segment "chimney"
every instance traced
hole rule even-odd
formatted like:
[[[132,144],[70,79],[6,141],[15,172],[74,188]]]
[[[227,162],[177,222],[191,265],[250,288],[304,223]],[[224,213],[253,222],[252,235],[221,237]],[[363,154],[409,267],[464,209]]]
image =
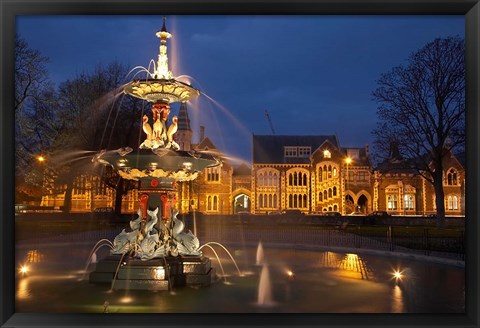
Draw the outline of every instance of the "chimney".
[[[199,143],[203,141],[205,132],[205,128],[204,126],[200,126],[200,138]]]

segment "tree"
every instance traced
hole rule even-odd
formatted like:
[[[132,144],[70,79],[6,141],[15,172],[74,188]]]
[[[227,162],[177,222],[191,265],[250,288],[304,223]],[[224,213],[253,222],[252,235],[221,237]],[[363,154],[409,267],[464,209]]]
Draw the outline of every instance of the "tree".
[[[53,114],[56,107],[56,97],[53,85],[49,79],[46,67],[48,59],[37,50],[30,48],[26,41],[17,36],[15,46],[15,100],[14,104],[15,118],[15,149],[17,188],[22,185],[39,187],[42,183],[43,167],[36,162],[36,157],[49,147],[57,134],[56,121]]]
[[[386,158],[392,144],[396,144],[399,152],[408,168],[413,168],[435,187],[437,216],[441,225],[445,224],[445,211],[443,181],[444,174],[443,161],[446,155],[452,151],[462,149],[465,143],[465,66],[464,62],[465,46],[463,39],[456,37],[435,39],[410,56],[406,65],[396,67],[381,76],[377,82],[378,87],[372,94],[379,104],[377,113],[379,120],[377,127],[374,131],[376,152],[381,157]]]
[[[60,156],[72,155],[64,169],[60,179],[66,186],[65,203],[64,210],[69,212],[71,203],[71,193],[75,176],[82,174],[98,174],[94,170],[91,160],[93,154],[85,155],[88,151],[95,152],[104,149],[112,150],[127,146],[133,147],[138,144],[139,134],[141,130],[140,124],[142,115],[141,102],[131,97],[126,97],[121,86],[126,82],[127,68],[116,61],[106,66],[99,66],[91,73],[84,73],[71,80],[67,80],[60,85],[58,92],[59,110],[56,115],[62,123],[61,131],[52,148],[54,152]],[[133,188],[130,183],[125,183],[119,175],[112,173],[106,175],[103,169],[104,180],[108,186],[116,190],[116,210],[120,211],[121,197],[129,188]]]

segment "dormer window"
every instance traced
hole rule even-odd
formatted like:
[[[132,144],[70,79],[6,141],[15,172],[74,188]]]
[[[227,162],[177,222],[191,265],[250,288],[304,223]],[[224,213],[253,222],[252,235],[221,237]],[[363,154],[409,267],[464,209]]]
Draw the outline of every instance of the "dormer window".
[[[297,157],[298,152],[297,151],[297,147],[288,147],[288,146],[284,148],[284,153],[285,157]]]
[[[331,152],[327,149],[323,151],[323,154],[324,158],[331,158]]]

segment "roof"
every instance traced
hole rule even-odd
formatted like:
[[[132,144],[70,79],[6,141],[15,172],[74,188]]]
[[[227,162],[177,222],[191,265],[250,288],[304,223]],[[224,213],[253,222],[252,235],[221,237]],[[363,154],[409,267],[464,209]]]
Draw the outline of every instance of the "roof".
[[[342,148],[342,152],[344,152],[348,157],[348,150],[355,150],[359,152],[359,157],[357,158],[353,158],[352,165],[355,166],[370,166],[371,164],[369,157],[369,155],[367,152],[367,148],[365,147],[346,147]]]
[[[179,110],[178,119],[178,130],[185,131],[192,131],[190,125],[190,120],[188,115],[188,111],[186,103],[182,103],[180,106]]]
[[[239,165],[239,166],[234,169],[233,174],[234,175],[238,176],[242,175],[246,175],[250,176],[251,174],[251,168],[245,163],[243,163]]]
[[[337,138],[333,135],[320,135],[316,136],[312,135],[253,135],[253,164],[309,164],[311,160],[307,157],[299,158],[301,157],[284,157],[284,147],[291,146],[300,146],[311,147],[311,154],[323,143],[328,140],[333,145],[338,148]]]

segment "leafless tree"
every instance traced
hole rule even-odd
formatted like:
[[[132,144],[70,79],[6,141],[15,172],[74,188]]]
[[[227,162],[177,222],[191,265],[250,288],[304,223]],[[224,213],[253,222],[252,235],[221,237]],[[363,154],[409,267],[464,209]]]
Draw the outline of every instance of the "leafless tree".
[[[406,65],[399,66],[382,75],[378,81],[378,87],[372,94],[379,104],[377,113],[379,120],[378,126],[373,132],[376,139],[374,144],[377,154],[386,158],[391,144],[395,143],[401,156],[408,167],[416,170],[428,181],[433,184],[436,195],[436,204],[437,214],[440,224],[444,224],[445,212],[443,181],[443,160],[449,152],[463,148],[465,143],[465,66],[464,62],[465,48],[463,39],[456,37],[435,39],[410,56]]]

